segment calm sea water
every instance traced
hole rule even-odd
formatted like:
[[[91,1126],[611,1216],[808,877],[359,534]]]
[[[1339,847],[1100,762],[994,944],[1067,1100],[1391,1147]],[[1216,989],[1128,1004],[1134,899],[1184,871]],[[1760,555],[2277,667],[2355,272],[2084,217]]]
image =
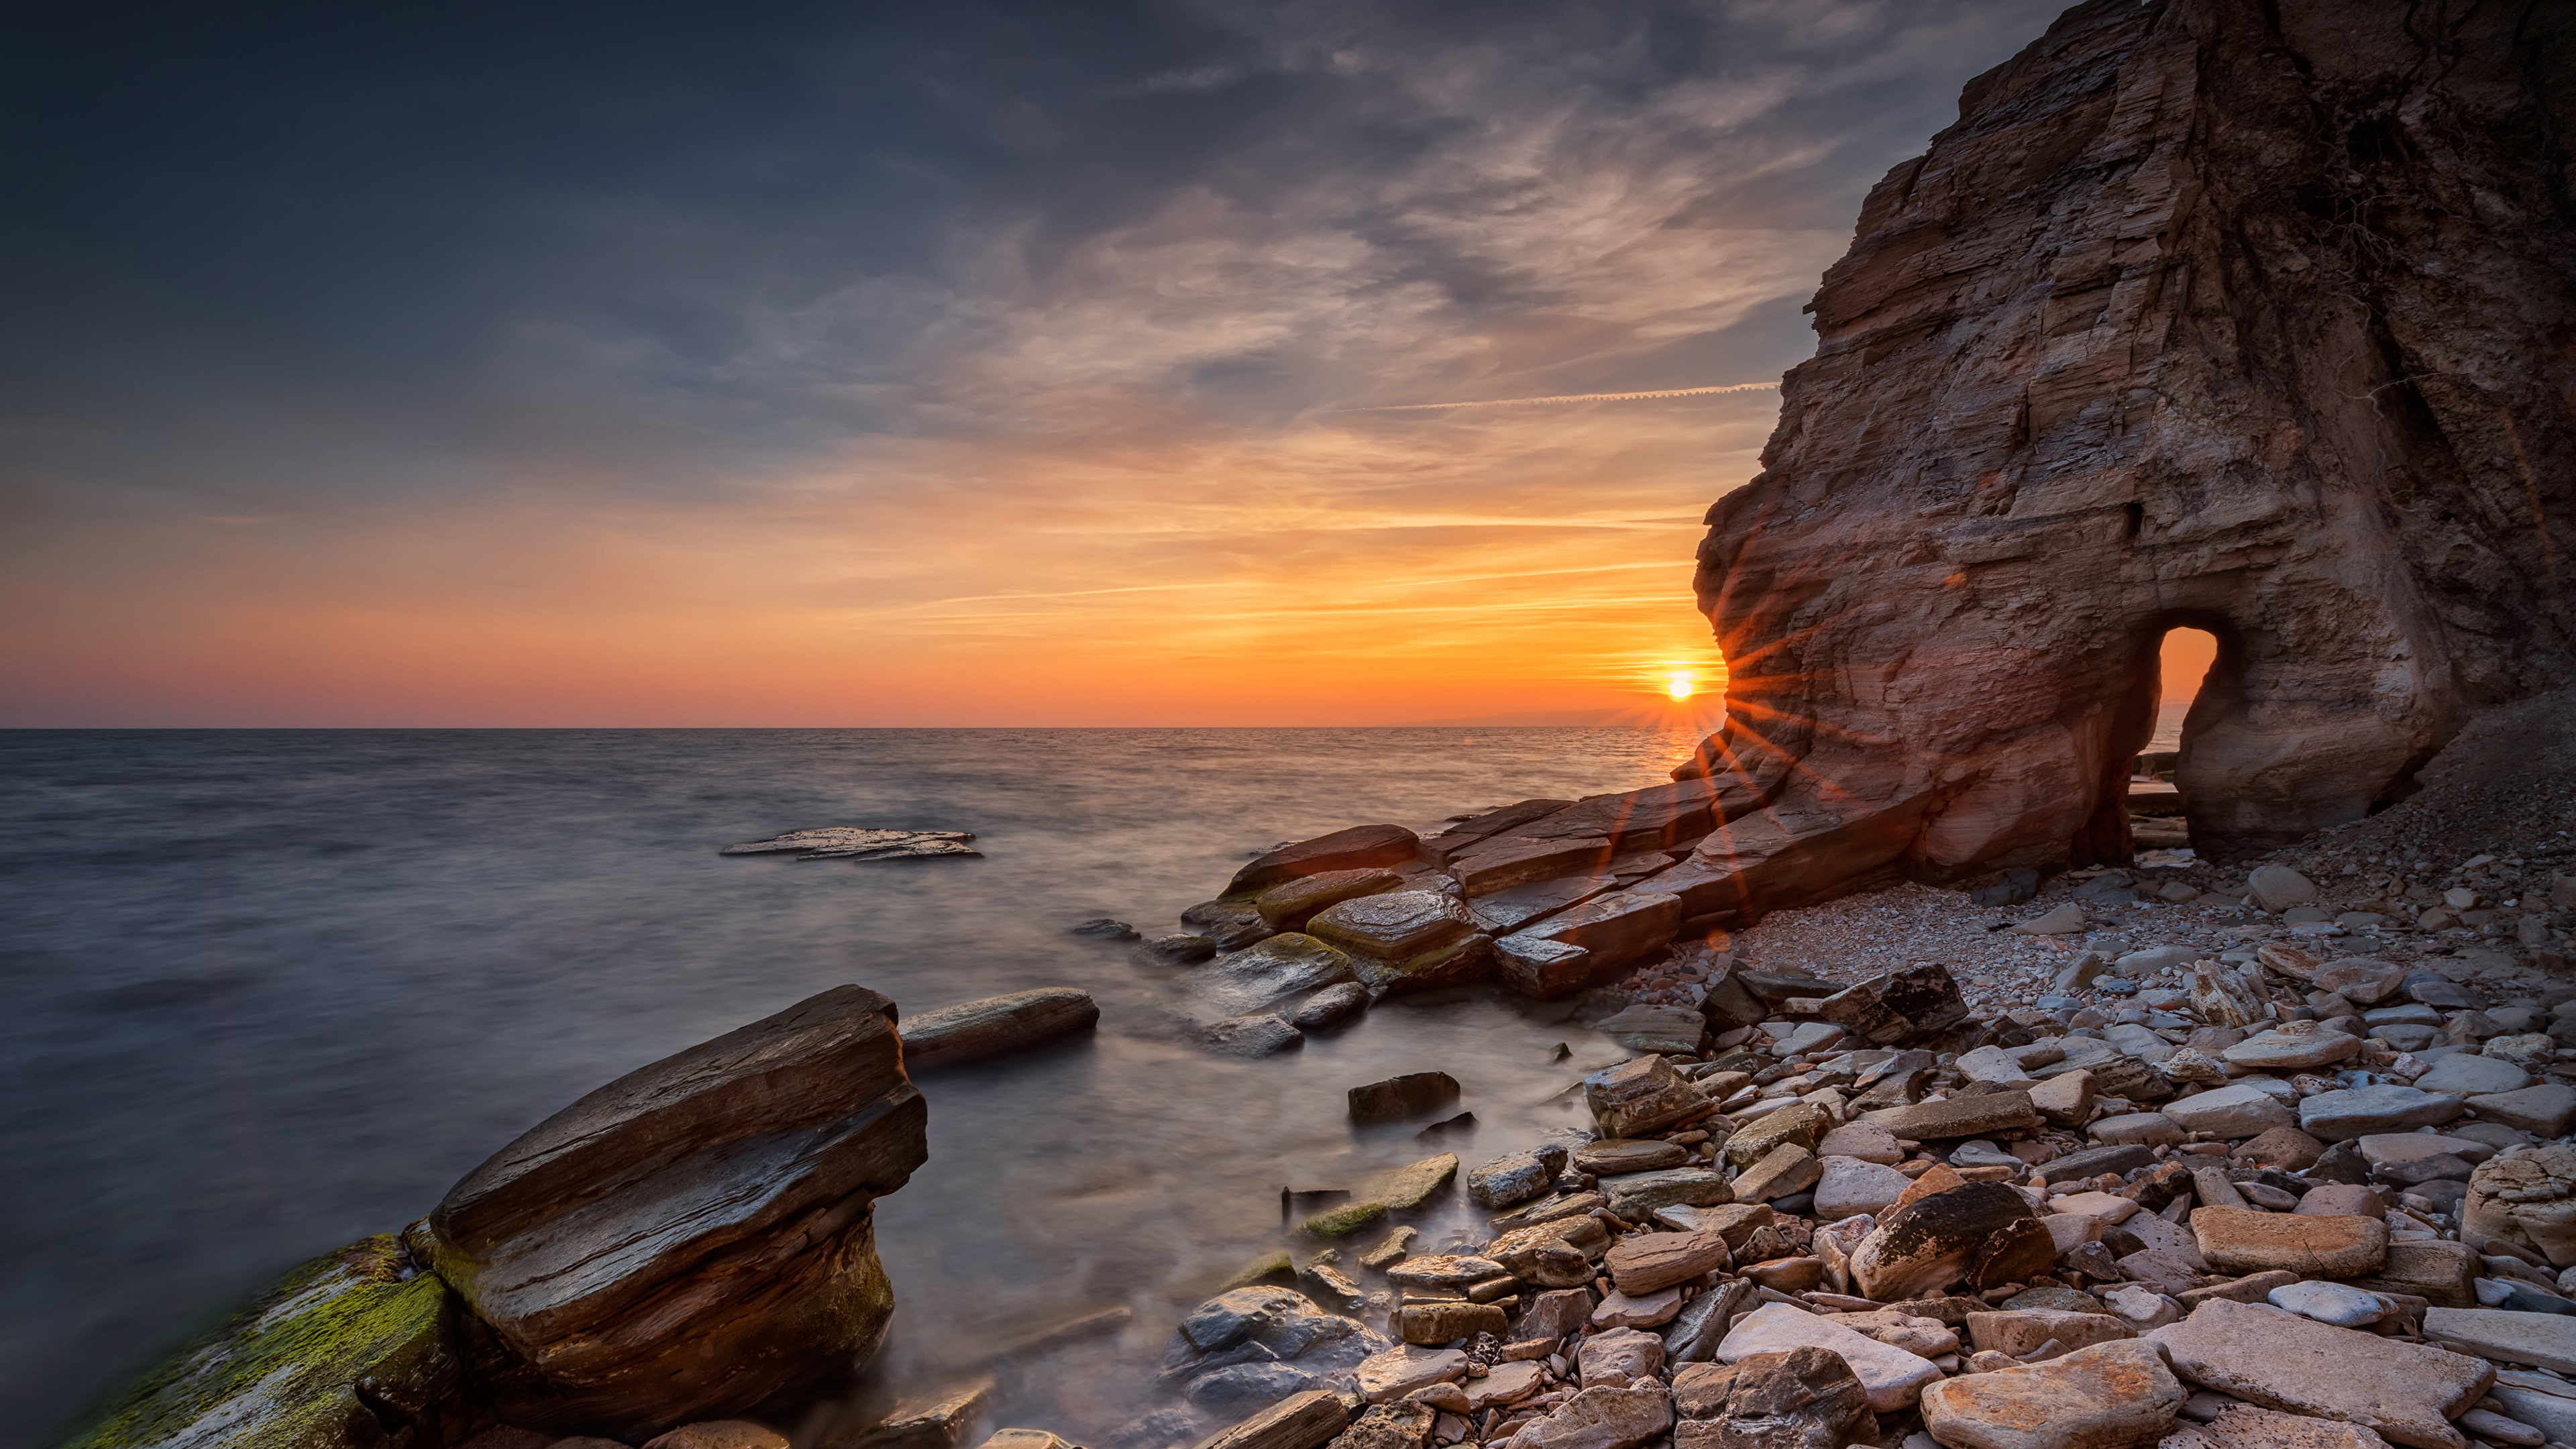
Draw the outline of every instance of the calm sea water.
[[[0,744],[0,1141],[8,1252],[0,1270],[0,1443],[49,1443],[85,1406],[296,1261],[420,1217],[455,1179],[523,1129],[616,1075],[845,981],[884,990],[908,1012],[1045,984],[1083,985],[1104,1008],[1095,1041],[929,1080],[931,1159],[905,1190],[880,1204],[879,1243],[902,1304],[884,1375],[891,1388],[933,1387],[994,1340],[1117,1303],[1139,1314],[1125,1341],[1004,1407],[1023,1422],[1095,1434],[1141,1407],[1119,1364],[1154,1357],[1177,1309],[1278,1236],[1281,1185],[1328,1185],[1429,1151],[1404,1128],[1355,1135],[1341,1108],[1345,1088],[1404,1070],[1450,1070],[1480,1121],[1469,1164],[1572,1120],[1557,1094],[1579,1068],[1620,1054],[1546,1010],[1493,997],[1378,1009],[1356,1028],[1257,1063],[1205,1054],[1175,1025],[1176,974],[1138,964],[1130,947],[1067,935],[1076,920],[1111,914],[1156,934],[1265,845],[1371,820],[1428,827],[1447,814],[1535,795],[1573,796],[1657,782],[1694,741],[1680,727],[1456,730],[10,732]],[[718,857],[724,844],[833,823],[971,829],[988,858],[861,865]]]

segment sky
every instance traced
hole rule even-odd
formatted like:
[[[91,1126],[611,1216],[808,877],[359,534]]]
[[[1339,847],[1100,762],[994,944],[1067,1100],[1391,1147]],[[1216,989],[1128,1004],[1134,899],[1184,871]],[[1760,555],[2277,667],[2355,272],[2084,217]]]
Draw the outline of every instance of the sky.
[[[1723,676],[1689,579],[1706,506],[1756,474],[1781,372],[1814,350],[1803,307],[1877,177],[1955,118],[1960,85],[2037,37],[2060,6],[2005,0],[1703,0],[1699,3],[796,4],[68,6],[17,21],[0,58],[0,295],[0,726],[631,726],[1334,725],[1703,709]],[[1730,387],[1672,397],[1473,406],[1521,399]]]

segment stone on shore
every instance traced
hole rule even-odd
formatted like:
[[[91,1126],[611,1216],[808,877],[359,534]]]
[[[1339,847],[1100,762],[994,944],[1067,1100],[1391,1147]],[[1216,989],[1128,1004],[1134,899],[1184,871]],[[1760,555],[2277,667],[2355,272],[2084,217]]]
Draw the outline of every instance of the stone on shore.
[[[826,827],[788,832],[778,836],[721,848],[720,855],[788,854],[799,860],[844,859],[870,861],[954,856],[977,857],[980,853],[965,844],[977,838],[970,832],[848,827]]]
[[[1341,871],[1402,866],[1415,859],[1420,842],[1412,831],[1393,825],[1362,825],[1280,847],[1257,857],[1235,874],[1224,893],[1229,897],[1255,894],[1294,879]]]
[[[1358,980],[1348,955],[1312,936],[1290,930],[1221,957],[1190,972],[1185,983],[1210,1015],[1231,1015],[1267,1009],[1291,996]]]
[[[2244,1304],[2220,1299],[2200,1302],[2184,1321],[2151,1331],[2145,1338],[2163,1347],[2174,1370],[2183,1380],[2270,1408],[2363,1425],[2395,1443],[2418,1449],[2466,1449],[2466,1440],[2448,1422],[2477,1402],[2494,1376],[2492,1367],[2482,1360],[2313,1321],[2266,1304]]]
[[[2025,1308],[1966,1314],[1967,1337],[1977,1350],[1992,1350],[2026,1362],[2053,1343],[2057,1346],[2051,1357],[2099,1344],[2136,1337],[2134,1328],[2118,1317],[2097,1312]]]
[[[1061,987],[1026,991],[954,1005],[917,1014],[899,1026],[906,1071],[949,1067],[984,1060],[1094,1029],[1100,1012],[1090,993],[1075,988]]]
[[[787,1437],[765,1426],[746,1420],[712,1420],[683,1426],[648,1440],[642,1449],[791,1449]],[[574,1441],[555,1441],[559,1444]]]
[[[1953,1378],[1928,1386],[1920,1398],[1925,1424],[1932,1437],[1950,1449],[2129,1449],[2163,1439],[2187,1393],[2152,1344],[2135,1339],[2097,1344],[2035,1365]]]
[[[1675,1441],[1699,1449],[1838,1449],[1872,1439],[1876,1427],[1865,1387],[1838,1352],[1803,1345],[1783,1352],[1752,1354],[1733,1364],[1713,1425],[1683,1425],[1690,1437]]]
[[[1225,1054],[1250,1058],[1270,1055],[1302,1043],[1303,1033],[1295,1026],[1272,1013],[1254,1012],[1210,1022],[1201,1029],[1201,1038],[1210,1047]]]
[[[2228,1403],[2209,1423],[2182,1427],[2160,1442],[2163,1449],[2384,1449],[2387,1441],[2368,1428],[2300,1415],[2282,1413],[2242,1403]]]
[[[1288,1017],[1291,1024],[1306,1032],[1329,1029],[1350,1020],[1365,1010],[1368,1000],[1367,991],[1353,981],[1324,988],[1306,1000]]]
[[[1366,1401],[1375,1405],[1395,1401],[1433,1384],[1453,1382],[1465,1376],[1468,1364],[1467,1355],[1457,1350],[1406,1345],[1387,1350],[1363,1360],[1355,1371],[1356,1388]]]
[[[1508,1208],[1545,1195],[1565,1166],[1568,1154],[1562,1145],[1548,1144],[1507,1155],[1481,1165],[1467,1173],[1467,1190],[1470,1200],[1480,1206],[1495,1209]]]
[[[1508,1441],[1510,1449],[1634,1449],[1666,1434],[1673,1422],[1670,1398],[1661,1382],[1648,1381],[1629,1388],[1596,1387],[1583,1389],[1545,1417],[1530,1422]]]
[[[2504,1124],[2543,1138],[2563,1137],[2576,1127],[2576,1086],[2554,1081],[2513,1090],[2468,1097],[2466,1104],[2480,1120]],[[2489,1058],[2446,1057],[2437,1067],[2453,1061],[2485,1061]]]
[[[1883,1128],[1898,1138],[1926,1141],[1961,1139],[2027,1131],[2038,1128],[2043,1121],[2026,1092],[2005,1091],[1973,1096],[1948,1098],[1873,1111],[1861,1119]]]
[[[893,1298],[873,1246],[871,1201],[900,1187],[926,1156],[923,1099],[905,1077],[891,1001],[862,987],[844,986],[631,1073],[579,1100],[507,1145],[453,1187],[430,1218],[438,1271],[486,1323],[515,1366],[483,1379],[505,1421],[536,1427],[608,1427],[629,1433],[738,1412],[866,1361],[882,1340]],[[763,1264],[757,1274],[724,1270],[746,1260]]]
[[[1910,1180],[1894,1168],[1843,1156],[1828,1156],[1821,1158],[1821,1176],[1814,1189],[1815,1212],[1820,1219],[1831,1222],[1862,1213],[1877,1214],[1895,1202],[1910,1184]]]
[[[1340,1399],[1328,1390],[1310,1390],[1283,1400],[1237,1424],[1201,1440],[1196,1449],[1319,1449],[1340,1433],[1348,1421],[1348,1413]]]
[[[2558,1269],[2576,1265],[2576,1144],[2552,1142],[2512,1156],[2492,1159],[2475,1167],[2461,1211],[2460,1241],[2483,1250],[2489,1242],[2502,1242],[2537,1254]]]
[[[1253,901],[1254,910],[1274,931],[1300,933],[1309,920],[1320,911],[1344,901],[1404,889],[1404,877],[1393,871],[1375,867],[1323,872],[1302,877],[1271,887]]]
[[[2332,1143],[2370,1134],[2405,1131],[2424,1126],[2439,1126],[2457,1119],[2466,1108],[2458,1097],[2422,1092],[2412,1087],[2384,1084],[2324,1092],[2302,1099],[2299,1105],[2299,1127],[2322,1142]]]
[[[1642,1233],[1622,1239],[1611,1247],[1603,1261],[1620,1292],[1633,1295],[1650,1293],[1685,1282],[1708,1272],[1731,1267],[1732,1257],[1721,1233],[1704,1232],[1690,1233]]]
[[[2053,1242],[2020,1192],[2003,1183],[1972,1182],[1914,1199],[1889,1211],[1850,1256],[1849,1273],[1861,1295],[1880,1302],[1893,1302],[1925,1295],[1963,1277],[1981,1286],[2027,1278],[2029,1272],[2044,1271],[2055,1257]],[[2035,1246],[2024,1233],[2036,1233]]]
[[[1626,1387],[1639,1381],[1654,1382],[1664,1362],[1664,1350],[1660,1338],[1625,1325],[1604,1325],[1608,1330],[1583,1339],[1575,1355],[1580,1381],[1585,1387]]]
[[[1571,1159],[1578,1170],[1604,1177],[1680,1166],[1691,1160],[1688,1149],[1660,1139],[1603,1138],[1586,1143],[1574,1149]]]
[[[2324,1216],[2275,1213],[2251,1208],[2205,1207],[2192,1210],[2189,1222],[2201,1256],[2216,1270],[2239,1273],[2285,1270],[2320,1278],[2352,1277],[2377,1272],[2384,1261],[2389,1238],[2386,1223],[2364,1215]]]
[[[2163,1107],[2163,1114],[2187,1130],[2227,1139],[2247,1139],[2272,1128],[2294,1125],[2297,1113],[2271,1094],[2251,1085],[2218,1087],[2170,1102]]]
[[[1603,1179],[1601,1185],[1612,1213],[1634,1222],[1651,1218],[1657,1209],[1681,1206],[1714,1207],[1731,1203],[1734,1195],[1726,1177],[1714,1169],[1680,1168]]]
[[[1307,924],[1307,933],[1349,954],[1359,980],[1374,993],[1455,984],[1475,979],[1491,969],[1490,938],[1479,932],[1460,900],[1439,891],[1409,890],[1350,899],[1315,914]]]
[[[1645,886],[1595,897],[1514,933],[1518,939],[1550,942],[1584,951],[1587,970],[1595,977],[1621,969],[1672,943],[1683,916],[1679,897]]]
[[[2490,1360],[2545,1368],[2561,1374],[2576,1372],[2576,1316],[2556,1313],[2433,1307],[2424,1311],[2423,1324],[2426,1337],[2459,1344]]]
[[[1925,1386],[1942,1378],[1940,1367],[1917,1355],[1882,1343],[1822,1316],[1784,1304],[1768,1303],[1736,1322],[1714,1353],[1719,1363],[1736,1364],[1757,1354],[1786,1352],[1803,1347],[1825,1349],[1842,1357],[1865,1388],[1873,1412],[1894,1414],[1912,1405]]]
[[[1585,1097],[1603,1138],[1631,1138],[1661,1130],[1712,1111],[1714,1105],[1696,1086],[1680,1076],[1663,1056],[1645,1056],[1592,1074],[1585,1082]]]

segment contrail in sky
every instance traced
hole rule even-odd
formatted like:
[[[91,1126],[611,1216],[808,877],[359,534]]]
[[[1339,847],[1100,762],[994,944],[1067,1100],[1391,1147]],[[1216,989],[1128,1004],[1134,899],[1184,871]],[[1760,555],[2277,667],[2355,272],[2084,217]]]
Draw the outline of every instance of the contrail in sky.
[[[1328,410],[1332,413],[1354,413],[1545,405],[1601,401],[1642,400],[1723,394],[1775,389],[1778,382],[1744,383],[1661,390],[1533,397],[1514,399],[1467,401],[1448,403],[1397,405]]]

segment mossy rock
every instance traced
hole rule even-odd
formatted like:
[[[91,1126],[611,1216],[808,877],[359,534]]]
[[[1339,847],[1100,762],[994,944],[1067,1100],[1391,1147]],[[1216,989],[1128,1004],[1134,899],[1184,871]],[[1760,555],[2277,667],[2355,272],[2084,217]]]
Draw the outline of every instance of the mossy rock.
[[[1388,1211],[1384,1203],[1368,1201],[1342,1205],[1311,1216],[1301,1226],[1302,1231],[1311,1236],[1328,1240],[1348,1237],[1385,1216]]]
[[[233,1318],[109,1401],[91,1427],[66,1440],[65,1449],[133,1449],[179,1443],[194,1449],[369,1449],[435,1442],[435,1434],[418,1432],[447,1409],[460,1375],[450,1330],[451,1296],[435,1274],[403,1278],[404,1253],[394,1236],[379,1235],[313,1260],[287,1273]]]

